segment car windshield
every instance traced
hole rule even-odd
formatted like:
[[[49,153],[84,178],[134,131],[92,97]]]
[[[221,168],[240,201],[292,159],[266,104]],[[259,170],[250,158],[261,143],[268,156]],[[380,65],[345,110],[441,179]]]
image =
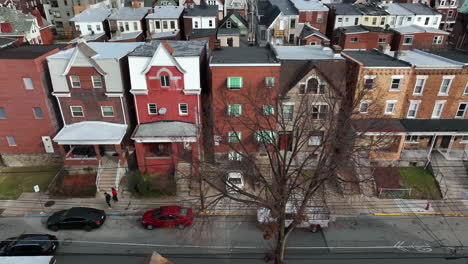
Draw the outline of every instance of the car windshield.
[[[187,216],[188,212],[188,209],[186,208],[180,208],[180,210],[179,214],[182,216]]]
[[[152,216],[154,217],[152,218],[155,218],[161,214],[161,208],[156,208],[158,209],[154,209],[156,210],[154,211]]]
[[[240,178],[229,178],[229,182],[233,184],[238,185],[242,184],[242,182]]]

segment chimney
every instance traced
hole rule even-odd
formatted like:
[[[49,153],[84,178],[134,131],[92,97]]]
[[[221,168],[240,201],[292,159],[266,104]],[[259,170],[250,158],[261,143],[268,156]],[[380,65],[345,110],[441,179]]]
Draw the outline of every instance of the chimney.
[[[154,12],[153,8],[149,8],[148,10],[148,14],[153,14]]]
[[[332,46],[331,48],[334,54],[340,54],[342,50],[342,47],[338,45],[332,45]]]
[[[394,53],[394,57],[395,59],[399,59],[400,57],[404,55],[404,52],[401,50],[396,50]]]
[[[38,11],[37,7],[30,13],[36,17],[37,23],[40,26],[38,27],[43,27],[44,25],[42,17],[39,10]]]
[[[214,42],[214,49],[216,50],[220,50],[221,48],[221,41],[218,39],[217,38]]]
[[[330,47],[330,41],[325,39],[323,41],[322,39],[321,45],[324,47]]]
[[[172,55],[174,51],[172,47],[168,44],[166,40],[162,40],[161,42],[169,53]]]
[[[387,54],[387,56],[390,52],[390,45],[388,44],[381,44],[383,45],[379,45],[378,48],[379,52],[384,53],[382,54]]]

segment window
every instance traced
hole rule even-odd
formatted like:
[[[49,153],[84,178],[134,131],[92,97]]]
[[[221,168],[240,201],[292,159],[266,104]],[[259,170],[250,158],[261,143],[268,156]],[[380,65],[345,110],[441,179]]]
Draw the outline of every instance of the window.
[[[314,136],[310,136],[308,140],[308,145],[311,146],[319,146],[321,145],[322,137],[323,136],[315,135]]]
[[[425,82],[426,82],[427,76],[417,76],[413,93],[413,95],[422,95],[423,93]]]
[[[382,26],[385,25],[385,21],[386,21],[385,17],[381,17],[380,25]]]
[[[390,24],[390,25],[394,26],[395,25],[396,17],[391,17]]]
[[[448,16],[450,18],[454,17],[453,16],[453,10],[449,10],[448,13],[447,17]]]
[[[101,26],[100,25],[96,25],[96,31],[101,31]]]
[[[260,32],[260,39],[262,40],[266,40],[266,30],[264,29],[263,28]]]
[[[312,42],[311,40],[310,45],[317,45],[317,42],[313,41]]]
[[[133,22],[133,25],[134,31],[138,31],[138,22]]]
[[[263,105],[263,114],[266,115],[273,115],[274,113],[274,107],[271,105]]]
[[[228,142],[231,143],[239,143],[241,141],[242,137],[242,133],[239,131],[231,131],[229,132],[228,133]]]
[[[379,38],[378,41],[378,43],[386,43],[387,41],[387,39],[385,38]]]
[[[440,6],[445,6],[446,5],[446,1],[444,0],[443,0],[440,2]]]
[[[80,31],[80,26],[78,25],[75,26],[76,31]]]
[[[84,117],[84,113],[82,107],[80,106],[70,106],[72,117]]]
[[[392,80],[391,84],[390,91],[398,91],[400,90],[400,86],[403,76],[392,76]]]
[[[345,19],[345,22],[349,22],[349,18],[347,16]]]
[[[415,118],[417,114],[418,109],[420,104],[420,101],[411,100],[410,103],[407,115],[407,118]]]
[[[160,21],[155,21],[155,27],[156,29],[160,29]]]
[[[432,115],[432,118],[440,118],[441,114],[443,110],[444,104],[445,106],[445,101],[436,101],[435,104]]]
[[[80,78],[80,77],[75,75],[71,75],[70,78],[70,80],[72,88],[79,88],[81,87]]]
[[[403,45],[412,45],[414,37],[415,36],[405,36],[403,41]]]
[[[438,17],[435,17],[433,21],[433,25],[437,25],[438,23]]]
[[[385,110],[384,114],[386,115],[390,115],[394,114],[395,109],[397,101],[395,100],[387,100],[386,103]]]
[[[31,78],[25,77],[24,76],[23,81],[24,85],[26,90],[30,90],[34,89],[33,83]]]
[[[114,115],[114,111],[113,106],[101,106],[101,110],[103,118],[104,117],[113,117]]]
[[[309,78],[307,82],[307,90],[305,91],[301,91],[301,93],[321,94],[323,94],[325,89],[325,85],[324,84],[320,85],[318,80],[315,78]]]
[[[127,22],[124,23],[125,27],[125,31],[129,31],[130,30],[129,23]]]
[[[283,119],[286,120],[291,120],[293,119],[294,105],[292,104],[283,104]]]
[[[237,117],[241,116],[242,112],[242,105],[240,104],[228,104],[227,111],[228,111],[228,115],[232,117]]]
[[[163,21],[162,26],[163,24],[163,29],[168,29],[168,25],[167,21]]]
[[[426,17],[425,20],[424,25],[428,25],[430,21],[430,17]]]
[[[460,143],[468,143],[468,136],[464,135],[466,136],[462,136],[462,139]]]
[[[318,104],[312,106],[312,111],[311,116],[312,114],[312,119],[321,120],[325,119],[326,116],[328,112],[328,105],[324,104]]]
[[[68,5],[67,0],[64,0],[64,5],[67,6]]]
[[[2,107],[0,107],[0,119],[5,119],[6,118],[6,114],[4,108]]]
[[[188,115],[188,104],[184,103],[180,103],[182,104],[179,104],[179,115]]]
[[[362,101],[360,104],[359,110],[360,114],[367,114],[368,112],[371,101],[365,100],[366,101]]]
[[[60,11],[56,10],[53,10],[52,13],[55,18],[61,18],[61,14]]]
[[[8,136],[6,137],[7,139],[8,145],[11,146],[15,146],[17,145],[14,137],[12,136]]]
[[[295,28],[296,27],[296,23],[295,19],[291,19],[290,24],[290,28]]]
[[[316,22],[317,24],[321,24],[323,21],[323,14],[317,14],[317,18]]]
[[[341,23],[342,21],[343,23],[343,18],[342,17],[338,17],[337,22]]]
[[[194,21],[194,28],[198,28],[198,21]]]
[[[456,0],[451,0],[450,2],[450,6],[456,6]]]
[[[364,77],[364,90],[369,91],[373,89],[374,85],[374,81],[376,77],[375,75],[367,75],[365,76]]]
[[[456,116],[454,117],[459,118],[464,118],[465,115],[467,110],[468,103],[460,103],[459,106],[458,111],[457,109]]]
[[[464,90],[463,95],[468,95],[468,81],[467,83]]]
[[[358,42],[358,38],[356,37],[351,37],[350,40],[351,43],[357,43]]]
[[[167,75],[161,75],[160,78],[161,86],[164,87],[169,87],[170,85],[170,77]]]
[[[241,161],[242,157],[242,154],[238,152],[234,151],[229,151],[228,154],[228,159],[232,161]]]
[[[376,25],[377,23],[377,19],[378,18],[374,17],[372,19],[372,25]]]
[[[440,89],[438,94],[439,96],[448,95],[453,77],[451,76],[444,76],[442,81]]]
[[[213,27],[213,20],[209,20],[209,27]]]
[[[277,137],[275,132],[271,131],[257,131],[256,134],[257,141],[263,143],[273,143],[273,142]]]
[[[274,87],[275,83],[275,78],[273,77],[265,77],[265,86],[268,87]]]
[[[443,36],[435,36],[432,43],[436,45],[442,44],[443,38]]]
[[[418,16],[417,21],[420,22],[422,18],[420,16],[419,18]]]
[[[175,21],[170,21],[170,28],[172,29],[176,29]]]
[[[87,25],[87,27],[88,31],[92,31],[92,26],[91,25]]]
[[[405,143],[418,143],[418,138],[419,140],[418,136],[414,135],[407,135],[405,138]]]
[[[92,80],[93,88],[102,88],[102,81],[101,76],[92,76]]]
[[[225,26],[226,24],[226,28],[231,28],[232,26],[232,24],[230,20],[227,20]]]
[[[228,77],[227,82],[227,87],[232,90],[234,89],[238,89],[242,88],[243,82],[242,77]]]
[[[358,25],[359,23],[359,18],[355,18],[354,25]]]
[[[157,110],[157,104],[153,103],[149,103],[148,106],[148,114],[153,115],[157,114],[158,113]]]
[[[43,114],[40,107],[33,107],[33,111],[36,119],[41,119],[43,118]]]

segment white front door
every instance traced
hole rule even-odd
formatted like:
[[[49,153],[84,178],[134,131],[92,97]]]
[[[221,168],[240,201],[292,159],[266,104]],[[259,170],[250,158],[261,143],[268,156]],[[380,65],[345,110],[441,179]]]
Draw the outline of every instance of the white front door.
[[[42,136],[42,140],[44,145],[45,151],[48,153],[54,153],[54,150],[52,142],[50,137],[48,136]]]

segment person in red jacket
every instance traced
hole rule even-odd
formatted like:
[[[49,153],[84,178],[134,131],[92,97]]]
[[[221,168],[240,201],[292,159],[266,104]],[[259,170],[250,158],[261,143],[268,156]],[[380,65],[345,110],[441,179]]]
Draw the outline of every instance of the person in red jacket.
[[[114,201],[114,202],[118,202],[117,192],[115,188],[112,188],[112,197]]]

